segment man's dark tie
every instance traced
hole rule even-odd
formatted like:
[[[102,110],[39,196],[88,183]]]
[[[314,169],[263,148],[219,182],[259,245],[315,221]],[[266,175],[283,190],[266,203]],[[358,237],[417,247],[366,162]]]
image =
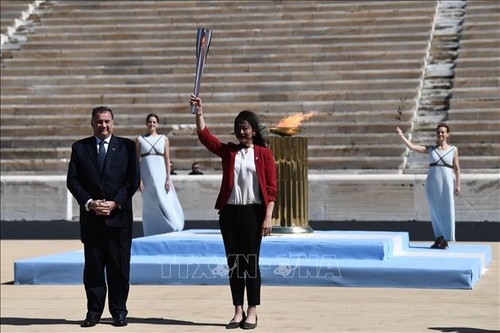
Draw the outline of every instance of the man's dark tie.
[[[104,146],[105,142],[103,139],[99,144],[98,157],[99,166],[99,170],[102,171],[103,168],[106,155],[106,150]]]

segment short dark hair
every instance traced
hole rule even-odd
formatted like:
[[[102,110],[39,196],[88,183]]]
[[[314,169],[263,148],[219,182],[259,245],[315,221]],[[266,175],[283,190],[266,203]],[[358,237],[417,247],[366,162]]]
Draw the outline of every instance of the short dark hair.
[[[450,131],[450,129],[448,125],[444,123],[439,123],[436,128],[437,131],[440,127],[442,127],[446,128],[448,134]]]
[[[147,115],[145,120],[147,124],[148,119],[151,117],[157,118],[156,119],[159,124],[159,119],[158,115],[154,113],[151,113]]]
[[[106,106],[98,106],[92,109],[92,120],[94,120],[97,114],[100,114],[105,112],[109,112],[111,115],[112,119],[114,119],[114,116],[112,111],[111,108],[110,108]]]

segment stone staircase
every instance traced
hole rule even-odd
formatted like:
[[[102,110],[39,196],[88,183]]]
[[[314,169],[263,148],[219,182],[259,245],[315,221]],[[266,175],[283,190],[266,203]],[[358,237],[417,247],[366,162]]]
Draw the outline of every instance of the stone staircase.
[[[453,139],[461,149],[462,155],[465,155],[464,166],[471,168],[495,168],[497,173],[500,167],[500,25],[500,2],[469,0],[467,7],[462,38],[456,67],[453,94],[450,104],[447,121],[452,128],[457,128]]]
[[[426,68],[439,67],[434,72],[427,70],[426,77],[432,86],[428,99],[433,100],[433,104],[420,105],[413,126],[413,137],[415,141],[430,143],[435,137],[434,131],[437,123],[446,122],[450,127],[451,133],[450,142],[459,148],[461,167],[466,172],[497,173],[500,166],[500,34],[499,26],[500,18],[500,3],[493,1],[462,0],[458,1],[441,2],[442,6],[438,12],[438,28],[432,41],[430,65]],[[408,161],[408,172],[424,169],[428,162],[426,156],[416,153],[410,153]]]
[[[407,97],[409,104],[399,125],[410,128],[415,114],[425,57],[436,5],[435,1],[306,1],[122,1],[39,1],[35,10],[2,48],[1,103],[1,172],[13,174],[65,174],[72,141],[91,134],[90,111],[93,106],[103,104],[112,107],[116,117],[116,134],[133,138],[144,131],[144,117],[151,112],[158,113],[161,121],[160,131],[168,135],[171,142],[171,157],[178,169],[188,169],[193,161],[199,161],[203,170],[217,172],[220,161],[198,143],[187,101],[194,86],[196,29],[203,26],[213,30],[213,36],[201,88],[208,126],[224,141],[233,140],[232,121],[239,110],[248,109],[259,112],[265,125],[272,126],[285,116],[298,112],[317,111],[318,115],[306,123],[301,134],[309,138],[309,169],[313,172],[396,172],[404,166],[404,147],[395,133],[397,109],[401,97]],[[492,97],[475,117],[464,111],[472,106],[470,98],[460,96],[460,89],[466,94],[470,94],[467,84],[491,85],[488,91],[498,90],[498,76],[483,79],[476,56],[471,55],[468,61],[460,54],[464,69],[470,68],[469,75],[456,69],[463,81],[455,85],[452,101],[449,120],[464,163],[476,161],[477,145],[467,140],[480,131],[490,148],[479,150],[498,154],[498,124],[481,121],[485,115],[496,116],[494,107],[498,100]],[[487,27],[494,28],[494,23],[480,23],[485,16],[478,9],[479,21],[470,28],[465,23],[464,46],[498,45],[498,32],[492,33],[490,43],[486,43]],[[473,167],[484,169],[498,168],[498,161],[483,159]],[[494,66],[494,49],[490,49],[487,60]],[[498,17],[498,11],[489,18]],[[473,53],[466,48],[464,54]]]
[[[0,22],[1,44],[12,42],[16,42],[13,40],[11,40],[12,35],[15,34],[16,30],[24,24],[25,19],[29,17],[30,13],[34,10],[34,4],[37,1],[23,0],[18,0],[14,1],[0,1]]]

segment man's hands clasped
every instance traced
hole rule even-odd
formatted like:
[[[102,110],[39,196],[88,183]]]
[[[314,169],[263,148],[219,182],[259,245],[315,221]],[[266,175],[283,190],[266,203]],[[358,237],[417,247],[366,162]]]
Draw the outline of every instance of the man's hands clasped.
[[[97,216],[98,215],[105,216],[109,216],[114,209],[118,206],[116,202],[114,201],[107,201],[103,199],[99,199],[101,200],[95,200],[91,201],[90,205],[90,209],[94,210]]]

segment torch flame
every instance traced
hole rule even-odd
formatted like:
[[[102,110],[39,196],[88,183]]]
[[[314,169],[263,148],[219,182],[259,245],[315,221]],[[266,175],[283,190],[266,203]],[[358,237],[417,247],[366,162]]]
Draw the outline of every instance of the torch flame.
[[[279,121],[276,127],[280,128],[281,127],[299,127],[303,121],[307,121],[308,120],[317,114],[317,111],[311,111],[307,113],[298,113],[294,115],[284,117],[283,119]]]

